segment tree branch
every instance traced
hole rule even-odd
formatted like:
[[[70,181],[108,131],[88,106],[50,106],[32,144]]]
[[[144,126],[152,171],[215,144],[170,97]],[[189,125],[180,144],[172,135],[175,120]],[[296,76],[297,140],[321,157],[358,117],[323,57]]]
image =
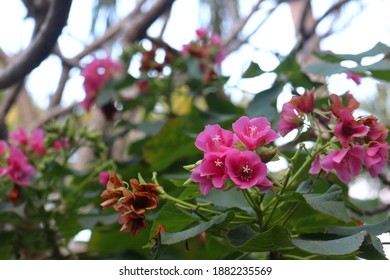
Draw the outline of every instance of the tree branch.
[[[37,35],[34,40],[26,50],[12,63],[8,65],[4,70],[0,72],[0,89],[6,88],[20,81],[43,61],[51,52],[58,38],[62,31],[62,29],[66,24],[72,1],[70,0],[53,0],[46,18]]]

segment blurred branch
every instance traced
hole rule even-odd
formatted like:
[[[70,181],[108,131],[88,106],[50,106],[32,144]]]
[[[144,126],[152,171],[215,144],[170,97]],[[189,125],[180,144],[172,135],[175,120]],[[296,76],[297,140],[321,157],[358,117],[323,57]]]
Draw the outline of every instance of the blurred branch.
[[[235,25],[234,24],[235,27],[229,35],[225,40],[223,40],[222,44],[226,46],[230,45],[237,37],[237,36],[242,30],[249,20],[253,15],[256,11],[258,11],[260,4],[264,1],[262,0],[258,0],[258,1],[253,7],[251,11],[245,18],[241,19],[241,21]]]
[[[339,10],[343,5],[347,3],[352,0],[341,0],[332,6],[318,19],[314,21],[313,20],[311,6],[311,2],[308,0],[306,0],[304,8],[300,19],[300,23],[298,28],[299,36],[299,41],[294,49],[293,53],[297,53],[298,51],[302,50],[305,44],[316,34],[315,32],[318,25],[327,17],[332,13]],[[297,2],[296,1],[297,6],[303,3]],[[307,19],[310,19],[314,22],[311,22]],[[294,3],[290,3],[290,5],[292,4]]]
[[[277,5],[268,11],[268,15],[247,35],[246,36],[244,39],[236,39],[236,40],[231,42],[230,46],[227,51],[229,53],[234,51],[238,49],[244,44],[246,44],[253,35],[262,27],[272,14],[277,8],[278,7]],[[233,42],[235,43],[233,46]]]
[[[17,99],[24,86],[24,79],[23,81],[19,83],[13,87],[9,89],[7,93],[4,97],[1,104],[0,105],[0,119],[3,120],[4,120],[7,114]]]
[[[72,111],[75,107],[79,105],[79,102],[73,104],[66,107],[59,105],[53,107],[48,109],[44,115],[34,122],[31,123],[28,128],[31,131],[36,129],[42,126],[48,122]]]
[[[50,96],[50,101],[49,108],[51,108],[59,104],[61,101],[64,89],[69,78],[69,75],[71,68],[67,65],[62,64],[62,70],[60,80],[58,84],[57,88],[54,94]]]
[[[41,27],[33,41],[25,51],[13,62],[0,72],[0,89],[8,87],[20,81],[43,61],[51,52],[58,38],[62,31],[62,29],[66,24],[72,1],[70,0],[54,0],[51,5],[45,21]]]
[[[147,29],[158,17],[170,8],[174,1],[175,0],[163,0],[155,1],[155,4],[147,12],[143,13],[141,12],[141,8],[146,0],[143,0],[138,2],[137,6],[125,17],[116,24],[107,29],[106,33],[101,37],[96,40],[85,48],[84,50],[74,57],[74,60],[79,60],[104,45],[105,43],[121,33],[124,34],[125,42],[128,44],[133,42],[138,39],[141,39],[144,35]]]

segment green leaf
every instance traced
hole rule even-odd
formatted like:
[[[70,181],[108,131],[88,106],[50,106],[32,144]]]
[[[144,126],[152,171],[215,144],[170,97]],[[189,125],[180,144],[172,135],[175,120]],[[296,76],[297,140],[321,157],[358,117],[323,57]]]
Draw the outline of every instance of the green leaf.
[[[246,70],[242,75],[242,78],[251,78],[256,77],[264,73],[263,69],[262,71],[258,64],[252,61],[249,66]]]
[[[227,237],[229,241],[234,247],[238,247],[241,246],[250,239],[254,237],[256,234],[256,232],[246,224],[242,224],[228,231],[227,236]]]
[[[184,120],[176,118],[177,119],[170,119],[160,132],[147,141],[143,148],[146,162],[150,164],[151,168],[156,171],[160,171],[163,170],[175,162],[182,157],[194,155],[197,151],[194,145],[194,140],[184,133],[185,128],[184,127],[185,123]]]
[[[211,93],[206,96],[206,101],[208,105],[208,109],[211,111],[215,113],[228,114],[230,115],[236,113],[242,115],[245,111],[241,108],[236,106],[225,96],[221,96],[217,93]]]
[[[178,199],[183,200],[190,200],[198,197],[202,195],[200,191],[200,189],[198,185],[193,185],[191,186],[185,187],[185,188],[182,193],[178,196]]]
[[[364,259],[375,260],[385,260],[387,259],[381,241],[378,237],[371,235],[367,235],[365,240],[364,241],[362,246],[361,246],[359,252],[360,250],[359,257],[360,257]]]
[[[292,247],[291,239],[288,231],[285,227],[280,225],[277,225],[264,232],[258,234],[252,237],[252,232],[247,229],[242,227],[234,229],[229,232],[227,236],[231,245],[236,248],[246,252],[264,252],[268,251],[286,249]],[[237,234],[241,232],[242,235],[240,239]],[[245,230],[245,234],[243,233]]]
[[[110,80],[106,82],[104,86],[98,93],[97,99],[96,102],[97,106],[102,107],[110,102],[114,96],[116,92],[115,88],[115,84],[116,82],[112,80]]]
[[[316,63],[310,64],[303,68],[303,71],[310,74],[314,74],[320,76],[330,76],[334,74],[343,73],[347,72],[352,70],[350,69],[342,66],[336,63],[324,62],[318,62]]]
[[[162,232],[161,235],[161,244],[168,244],[166,245],[177,243],[186,240],[199,234],[203,232],[204,232],[212,227],[222,223],[226,221],[230,221],[234,217],[234,213],[232,212],[227,212],[223,214],[218,216],[211,220],[200,224],[196,226],[186,230],[179,232],[170,233],[166,232]]]
[[[358,226],[354,227],[339,227],[341,226],[336,227],[332,227],[332,226],[327,228],[327,232],[331,233],[335,233],[341,235],[350,235],[354,234],[358,232],[365,231],[372,235],[376,236],[381,234],[390,230],[390,218],[387,219],[377,224]]]
[[[303,196],[308,204],[314,209],[323,213],[337,218],[348,223],[351,219],[348,214],[344,205],[342,195],[342,191],[340,187],[336,185],[332,185],[328,190],[328,191],[323,194],[304,194]]]
[[[17,215],[22,218],[25,218],[25,211],[26,203],[23,203],[17,206],[15,206],[11,203],[7,202],[0,202],[0,213],[13,213]]]
[[[314,54],[321,59],[325,61],[332,62],[339,62],[345,60],[351,60],[357,62],[359,62],[365,57],[375,56],[381,54],[387,55],[386,54],[390,53],[390,47],[384,44],[379,42],[379,43],[369,50],[366,51],[358,54],[337,54],[326,52],[315,52]]]
[[[174,232],[182,230],[195,222],[199,221],[199,219],[181,211],[171,203],[166,203],[160,210],[157,217],[154,221],[150,233],[150,237],[153,237],[159,224],[162,225],[166,228],[166,230],[170,232]]]
[[[284,60],[272,71],[278,74],[286,74],[290,75],[298,71],[300,71],[301,68],[294,55],[288,55],[288,56],[284,58]]]
[[[311,253],[322,255],[345,255],[350,254],[358,250],[362,244],[365,236],[365,232],[361,232],[351,236],[330,240],[308,240],[297,238],[292,238],[292,244],[298,248]]]
[[[85,228],[91,228],[98,224],[107,225],[112,224],[117,222],[118,218],[118,213],[114,213],[116,214],[111,214],[101,215],[103,214],[98,215],[88,216],[80,218],[78,221],[81,226]]]
[[[285,83],[276,82],[271,88],[257,93],[253,99],[249,104],[247,109],[248,117],[252,118],[255,117],[263,116],[267,117],[269,121],[274,120],[272,121],[277,121],[278,117],[276,106],[276,100],[278,96],[282,91]]]

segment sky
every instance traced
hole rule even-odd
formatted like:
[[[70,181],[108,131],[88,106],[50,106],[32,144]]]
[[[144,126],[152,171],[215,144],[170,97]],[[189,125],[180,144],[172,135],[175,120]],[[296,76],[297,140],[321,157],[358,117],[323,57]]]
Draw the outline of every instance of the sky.
[[[250,46],[245,46],[227,57],[222,66],[223,74],[231,76],[229,85],[254,93],[268,88],[273,80],[273,76],[264,75],[251,81],[240,81],[240,76],[252,59],[259,64],[263,70],[271,70],[279,64],[274,52],[286,56],[295,44],[293,25],[288,5],[283,3],[272,15],[263,27],[250,40]],[[343,22],[337,23],[346,27],[340,32],[333,35],[322,41],[321,46],[322,50],[330,50],[336,53],[358,53],[371,48],[379,41],[390,46],[390,22],[389,17],[390,1],[382,0],[352,1],[344,11],[348,18],[355,18],[350,24]],[[0,47],[8,54],[16,54],[28,45],[33,27],[32,19],[26,19],[26,11],[21,1],[0,0]],[[91,12],[94,0],[73,1],[67,25],[64,29],[59,41],[61,50],[66,57],[71,57],[77,54],[93,39],[90,35]],[[200,27],[199,22],[203,11],[199,10],[198,0],[176,0],[172,8],[171,18],[163,38],[174,48],[179,49],[195,37],[195,30]],[[60,75],[60,61],[56,56],[51,56],[29,75],[27,87],[37,105],[44,108],[48,105],[50,95],[55,91]],[[328,79],[329,88],[333,93],[340,94],[350,90],[359,101],[372,99],[376,90],[376,82],[369,79],[363,79],[362,84],[358,86],[346,78],[345,74],[338,74]],[[71,78],[66,86],[62,103],[68,105],[74,102],[83,100],[84,96],[82,85],[83,80],[78,70],[74,69],[71,73]],[[357,182],[350,192],[353,197],[360,198],[374,197],[379,194],[373,189],[362,188],[367,182]],[[314,16],[319,18],[334,1],[312,0]],[[134,1],[121,0],[117,10],[119,18],[126,15],[134,7]],[[257,12],[243,32],[250,32],[262,18],[264,12]],[[241,13],[247,14],[256,0],[245,0]],[[161,27],[159,21],[149,31],[149,35],[158,36]],[[324,21],[316,30],[321,33],[326,31],[330,21]],[[232,92],[232,99],[239,102],[243,94],[237,90]],[[279,106],[290,98],[289,92],[285,92],[280,99]],[[359,8],[360,3],[370,2],[369,6],[363,9]]]

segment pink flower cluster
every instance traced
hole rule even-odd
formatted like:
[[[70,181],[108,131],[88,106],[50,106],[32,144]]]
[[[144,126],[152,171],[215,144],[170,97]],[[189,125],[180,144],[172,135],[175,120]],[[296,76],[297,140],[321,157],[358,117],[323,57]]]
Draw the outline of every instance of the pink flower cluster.
[[[317,155],[309,172],[312,174],[318,174],[322,169],[326,173],[334,170],[341,181],[345,183],[349,183],[353,177],[359,175],[362,169],[363,162],[373,179],[387,166],[389,146],[386,141],[388,133],[388,129],[373,116],[368,116],[356,118],[352,115],[353,111],[358,108],[360,104],[354,99],[352,95],[347,94],[347,102],[346,107],[342,102],[342,98],[333,94],[330,97],[331,102],[330,109],[331,113],[329,122],[334,123],[333,133],[341,145],[341,149],[329,153],[324,155]]]
[[[110,58],[106,58],[100,59],[95,57],[91,62],[84,67],[81,74],[84,78],[84,82],[83,84],[86,95],[85,99],[82,101],[81,105],[85,110],[89,111],[95,101],[97,97],[97,93],[105,84],[107,80],[112,79],[122,70],[122,65],[117,61],[115,61]]]
[[[267,119],[262,117],[250,119],[244,115],[232,124],[233,132],[223,129],[217,124],[207,126],[198,136],[195,142],[195,146],[205,153],[201,164],[194,169],[191,175],[191,181],[199,183],[201,192],[205,195],[214,187],[218,189],[223,189],[228,178],[239,188],[243,189],[257,186],[260,190],[265,191],[272,187],[272,182],[266,178],[267,168],[255,151],[258,148],[266,145],[278,138],[276,132],[270,128],[270,124]]]
[[[7,176],[12,181],[18,185],[22,186],[26,186],[31,184],[31,179],[35,172],[35,168],[29,163],[27,158],[23,152],[14,143],[10,146],[4,141],[0,141],[0,160],[5,158],[6,166],[4,168],[0,166],[0,177]]]
[[[314,90],[302,94],[302,96],[295,96],[288,102],[283,105],[282,110],[280,117],[280,121],[278,123],[278,130],[281,136],[285,136],[286,135],[293,130],[301,126],[302,125],[306,114],[308,114],[312,112],[314,108]]]
[[[188,44],[184,45],[181,53],[186,54],[203,59],[208,60],[216,64],[220,65],[226,56],[226,53],[222,46],[220,36],[216,34],[208,35],[210,31],[206,28],[202,28],[195,31],[197,36],[197,40],[193,41]]]

